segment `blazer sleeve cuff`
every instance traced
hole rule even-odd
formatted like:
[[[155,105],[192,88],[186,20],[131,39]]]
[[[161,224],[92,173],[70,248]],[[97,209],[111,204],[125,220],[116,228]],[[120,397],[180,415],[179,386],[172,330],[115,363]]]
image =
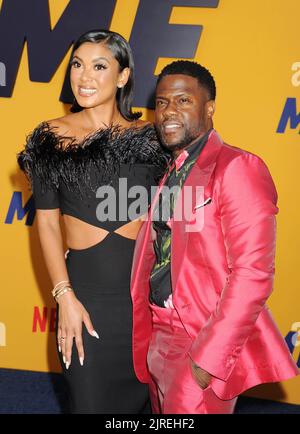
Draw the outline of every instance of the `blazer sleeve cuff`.
[[[207,372],[212,376],[217,378],[223,381],[227,381],[231,374],[236,364],[238,357],[231,353],[231,354],[220,358],[217,351],[213,352],[209,351],[209,354],[205,355],[205,350],[200,351],[192,345],[191,349],[188,353],[190,357],[195,363],[199,367]]]

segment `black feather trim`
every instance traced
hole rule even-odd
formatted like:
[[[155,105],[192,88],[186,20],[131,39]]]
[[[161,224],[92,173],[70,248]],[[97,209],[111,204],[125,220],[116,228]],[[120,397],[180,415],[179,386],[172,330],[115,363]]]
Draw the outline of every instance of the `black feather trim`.
[[[47,122],[43,122],[27,137],[25,148],[17,156],[18,164],[32,182],[34,173],[38,178],[44,190],[59,188],[60,181],[65,182],[69,189],[78,191],[83,195],[93,187],[91,174],[96,167],[101,175],[101,182],[109,182],[120,169],[120,164],[138,164],[153,165],[157,182],[164,172],[168,161],[168,154],[162,149],[157,140],[155,129],[149,124],[142,128],[130,128],[126,129],[116,126],[99,130],[79,142],[72,138],[58,135]],[[97,182],[99,187],[99,178]]]

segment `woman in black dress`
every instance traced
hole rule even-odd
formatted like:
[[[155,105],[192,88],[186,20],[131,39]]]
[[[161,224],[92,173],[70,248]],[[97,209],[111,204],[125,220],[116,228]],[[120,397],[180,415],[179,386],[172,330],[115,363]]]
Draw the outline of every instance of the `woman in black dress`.
[[[132,96],[134,80],[134,68],[130,47],[123,37],[113,32],[100,30],[86,33],[74,44],[70,66],[70,80],[74,97],[73,112],[61,118],[41,123],[28,138],[25,148],[18,156],[20,166],[30,179],[37,212],[38,231],[44,257],[53,285],[53,294],[57,302],[58,313],[57,332],[57,344],[64,375],[68,385],[71,413],[140,413],[146,410],[148,399],[147,385],[140,383],[135,376],[132,359],[132,306],[130,294],[130,275],[135,241],[150,201],[150,190],[157,182],[165,167],[165,157],[157,141],[153,126],[139,120],[140,114],[132,112]],[[64,254],[62,236],[59,221],[60,214],[63,214],[68,252]],[[137,186],[147,193],[139,198],[133,194]]]

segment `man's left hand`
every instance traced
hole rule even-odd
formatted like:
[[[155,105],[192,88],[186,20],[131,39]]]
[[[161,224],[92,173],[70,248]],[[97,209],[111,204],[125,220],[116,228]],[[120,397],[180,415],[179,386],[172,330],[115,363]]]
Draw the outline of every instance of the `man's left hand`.
[[[209,385],[211,381],[212,377],[209,373],[205,371],[196,365],[192,359],[191,361],[191,365],[192,373],[193,375],[195,380],[202,390],[206,389]]]

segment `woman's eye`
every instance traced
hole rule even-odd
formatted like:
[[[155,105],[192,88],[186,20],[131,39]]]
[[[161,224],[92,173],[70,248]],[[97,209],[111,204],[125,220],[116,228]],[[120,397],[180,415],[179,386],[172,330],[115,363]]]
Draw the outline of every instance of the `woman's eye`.
[[[72,63],[71,61],[71,66],[75,68],[79,68],[81,66],[79,62],[77,61],[73,61]]]
[[[106,65],[102,64],[96,64],[95,67],[96,70],[100,70],[107,69]]]

